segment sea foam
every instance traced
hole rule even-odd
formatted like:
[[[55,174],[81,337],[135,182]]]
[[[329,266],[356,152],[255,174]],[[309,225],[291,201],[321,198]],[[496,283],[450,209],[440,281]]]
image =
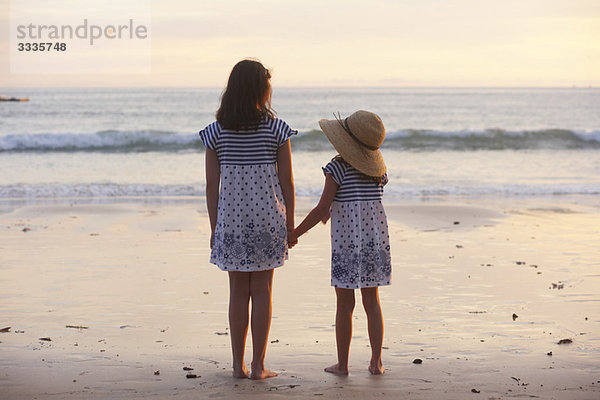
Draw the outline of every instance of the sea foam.
[[[573,149],[600,149],[600,131],[580,132],[563,129],[552,129],[528,131],[509,131],[497,128],[480,131],[443,131],[423,129],[406,129],[388,133],[382,148],[417,151],[447,150],[462,151],[489,150]],[[204,149],[196,132],[179,132],[152,130],[125,131],[110,130],[93,133],[61,133],[11,134],[0,137],[0,152],[47,152],[52,151],[69,152],[73,151],[128,152],[143,152],[154,151],[167,152],[191,150],[198,151]],[[310,151],[330,150],[331,146],[321,131],[313,130],[302,132],[291,140],[293,150]]]

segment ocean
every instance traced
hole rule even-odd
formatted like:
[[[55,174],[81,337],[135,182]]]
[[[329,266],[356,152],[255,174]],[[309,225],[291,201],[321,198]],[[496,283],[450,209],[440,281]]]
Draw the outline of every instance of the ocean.
[[[596,202],[600,193],[600,88],[352,88],[273,88],[272,106],[279,116],[300,132],[291,140],[297,196],[319,197],[324,180],[321,169],[336,153],[318,128],[318,119],[332,119],[334,112],[346,116],[359,109],[366,109],[380,115],[386,127],[387,137],[382,148],[390,181],[385,190],[386,199],[417,201],[431,199],[485,197],[500,198],[578,196]],[[0,102],[0,201],[104,201],[118,199],[166,200],[204,196],[204,151],[197,132],[215,119],[221,88],[170,88],[100,89],[73,89],[8,89],[2,93],[10,97],[29,97],[29,102]]]

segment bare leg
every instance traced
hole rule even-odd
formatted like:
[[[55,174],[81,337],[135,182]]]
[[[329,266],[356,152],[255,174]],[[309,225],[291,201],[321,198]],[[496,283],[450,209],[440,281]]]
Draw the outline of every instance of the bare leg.
[[[265,368],[264,361],[266,354],[266,350],[271,321],[272,306],[271,301],[273,270],[252,272],[250,280],[250,294],[252,301],[252,309],[251,324],[253,348],[253,359],[251,365],[251,379],[263,379],[277,376],[276,373]]]
[[[368,324],[368,331],[372,353],[369,368],[368,368],[371,374],[378,375],[383,374],[385,370],[382,365],[382,360],[381,355],[382,351],[383,335],[384,330],[382,313],[378,293],[378,287],[374,287],[372,288],[362,288],[361,291],[363,305],[367,316]]]
[[[335,288],[337,301],[336,312],[336,338],[338,359],[338,363],[329,367],[325,368],[325,372],[332,373],[338,375],[348,375],[348,367],[349,351],[352,334],[352,316],[355,304],[354,289],[349,289]]]
[[[233,360],[233,376],[237,378],[249,378],[248,370],[244,361],[244,352],[249,320],[250,279],[250,273],[246,272],[229,272],[230,293],[229,308],[229,321]]]

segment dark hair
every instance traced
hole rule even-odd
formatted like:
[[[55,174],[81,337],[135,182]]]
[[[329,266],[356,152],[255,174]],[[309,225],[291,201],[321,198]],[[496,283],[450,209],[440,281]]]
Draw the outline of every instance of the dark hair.
[[[381,183],[386,184],[388,181],[387,175],[386,175],[375,177],[363,174],[364,176],[380,185],[383,184]],[[331,161],[340,161],[350,165],[347,161],[345,161],[341,155],[337,153],[337,155],[333,157]]]
[[[253,129],[257,128],[263,117],[274,119],[274,113],[271,107],[271,88],[270,83],[271,73],[259,61],[246,59],[237,63],[233,68],[230,74],[227,85],[221,97],[221,103],[216,115],[217,121],[226,129],[232,130]]]

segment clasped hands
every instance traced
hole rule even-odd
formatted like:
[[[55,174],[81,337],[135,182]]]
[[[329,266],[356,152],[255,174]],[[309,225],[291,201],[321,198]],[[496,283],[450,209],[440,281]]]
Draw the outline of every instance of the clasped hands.
[[[298,226],[296,229],[292,228],[290,229],[288,226],[287,237],[288,249],[292,248],[298,243],[298,239],[300,235],[306,232],[304,231],[301,233],[298,232]],[[330,217],[330,213],[328,211],[327,213],[321,220],[322,224],[326,224]],[[314,226],[313,224],[311,227]]]

